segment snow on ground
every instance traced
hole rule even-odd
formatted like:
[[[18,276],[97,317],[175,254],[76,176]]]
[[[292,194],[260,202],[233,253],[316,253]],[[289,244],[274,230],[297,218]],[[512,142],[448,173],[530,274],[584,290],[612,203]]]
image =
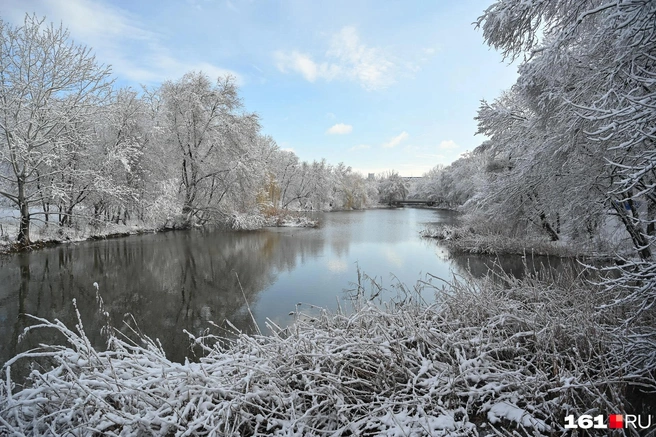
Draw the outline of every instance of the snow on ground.
[[[245,213],[233,213],[230,224],[232,229],[237,230],[253,230],[260,229],[264,227],[317,227],[319,223],[317,219],[312,219],[306,216],[301,212],[280,211],[276,214],[269,215]]]
[[[215,342],[217,336],[190,337],[193,343],[207,352],[199,362],[174,363],[168,360],[156,341],[143,337],[135,344],[111,329],[106,351],[91,348],[81,321],[73,330],[60,323],[35,318],[35,329],[54,329],[65,335],[67,345],[52,345],[18,355],[6,364],[0,388],[0,430],[17,435],[67,434],[84,435],[218,435],[341,436],[352,435],[409,436],[567,435],[562,418],[571,413],[576,416],[593,411],[605,413],[631,407],[624,395],[629,384],[641,384],[648,390],[656,388],[651,370],[656,367],[656,353],[622,344],[632,337],[618,328],[624,315],[620,307],[606,313],[596,308],[608,297],[580,282],[539,281],[529,277],[521,282],[510,280],[505,287],[491,282],[478,283],[454,279],[447,289],[436,289],[437,303],[429,305],[398,301],[375,304],[369,301],[355,301],[353,312],[323,313],[315,318],[298,317],[295,324],[285,329],[273,328],[271,336],[251,336],[238,333],[231,341]],[[33,363],[31,376],[24,387],[12,380],[12,369],[25,361]],[[655,335],[651,325],[640,327],[642,335]]]
[[[520,254],[530,253],[534,255],[546,255],[566,257],[590,255],[594,256],[605,257],[614,252],[606,242],[599,239],[592,244],[577,242],[569,242],[562,240],[553,242],[544,237],[525,235],[517,238],[499,234],[481,234],[466,226],[439,225],[427,227],[420,232],[421,237],[432,238],[444,241],[450,249],[462,252],[478,254]],[[613,242],[614,248],[617,242]]]
[[[33,220],[30,226],[30,234],[31,240],[35,247],[44,242],[77,242],[85,240],[152,232],[164,229],[176,229],[176,220],[167,221],[166,225],[147,224],[140,221],[130,220],[125,223],[100,222],[95,225],[86,223],[69,227],[62,227],[55,223],[51,222],[47,224],[39,221]],[[266,227],[315,227],[319,224],[317,220],[307,217],[301,212],[288,212],[272,216],[267,216],[255,213],[234,213],[229,219],[229,227],[235,230],[254,230]],[[18,216],[16,211],[12,209],[0,209],[0,252],[11,248],[18,234]]]

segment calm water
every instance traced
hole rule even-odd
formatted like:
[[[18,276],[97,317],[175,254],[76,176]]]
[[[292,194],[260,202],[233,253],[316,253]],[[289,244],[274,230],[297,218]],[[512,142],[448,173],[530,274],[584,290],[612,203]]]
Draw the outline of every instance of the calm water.
[[[104,344],[98,328],[105,322],[99,314],[94,283],[98,283],[101,295],[116,327],[124,326],[123,320],[134,318],[143,333],[159,340],[170,358],[180,361],[190,354],[188,338],[182,329],[198,334],[208,327],[208,321],[223,322],[226,318],[242,330],[252,331],[253,327],[245,302],[249,304],[255,318],[264,331],[267,318],[284,327],[294,318],[288,314],[302,301],[301,309],[309,309],[308,304],[335,309],[337,299],[345,299],[355,287],[358,269],[388,288],[399,282],[412,286],[427,273],[445,278],[468,267],[478,275],[484,274],[492,262],[489,257],[471,256],[452,257],[435,240],[423,239],[417,234],[428,223],[454,223],[456,215],[450,211],[405,208],[394,210],[377,210],[327,213],[321,216],[323,225],[318,229],[281,228],[255,232],[182,231],[65,245],[34,252],[0,257],[0,365],[17,352],[44,342],[63,342],[53,333],[30,334],[19,345],[17,340],[24,327],[32,323],[23,313],[61,320],[72,328],[77,323],[72,303],[75,299],[89,338],[97,345]],[[521,260],[517,257],[503,259],[504,268],[517,274],[522,274]],[[397,294],[391,291],[385,299]]]

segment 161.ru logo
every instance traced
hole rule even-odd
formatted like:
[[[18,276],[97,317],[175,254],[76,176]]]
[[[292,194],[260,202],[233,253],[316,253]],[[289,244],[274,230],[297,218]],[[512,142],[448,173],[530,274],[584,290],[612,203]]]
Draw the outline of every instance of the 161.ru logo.
[[[644,417],[640,415],[633,415],[629,414],[625,415],[615,414],[610,414],[607,421],[604,420],[605,416],[601,415],[591,416],[593,415],[582,415],[575,419],[574,415],[569,415],[565,417],[565,429],[608,429],[618,429],[631,427],[635,429],[646,429],[651,427],[652,419],[651,414]]]

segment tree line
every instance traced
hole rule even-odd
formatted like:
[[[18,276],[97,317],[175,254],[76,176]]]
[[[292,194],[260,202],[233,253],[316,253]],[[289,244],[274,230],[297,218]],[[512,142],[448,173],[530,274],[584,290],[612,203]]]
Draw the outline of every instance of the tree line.
[[[272,138],[262,134],[258,114],[245,110],[234,77],[226,76],[212,80],[201,72],[189,72],[179,79],[167,81],[158,86],[139,90],[116,87],[110,67],[99,63],[89,48],[73,43],[66,28],[46,24],[45,20],[27,14],[23,26],[12,26],[0,19],[0,196],[2,206],[16,210],[19,217],[17,240],[20,245],[30,244],[30,227],[33,222],[57,227],[85,226],[100,227],[107,222],[145,224],[158,227],[184,227],[214,223],[230,223],[235,215],[258,216],[289,210],[360,209],[378,200],[378,186],[383,177],[374,180],[366,179],[344,164],[332,165],[325,161],[303,162],[293,152],[281,150]]]

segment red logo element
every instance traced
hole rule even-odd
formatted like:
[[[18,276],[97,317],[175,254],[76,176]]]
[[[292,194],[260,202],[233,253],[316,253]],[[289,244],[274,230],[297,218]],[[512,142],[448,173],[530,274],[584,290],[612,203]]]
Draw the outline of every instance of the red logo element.
[[[608,422],[611,429],[623,428],[623,416],[619,414],[612,414],[614,415],[609,415]]]

